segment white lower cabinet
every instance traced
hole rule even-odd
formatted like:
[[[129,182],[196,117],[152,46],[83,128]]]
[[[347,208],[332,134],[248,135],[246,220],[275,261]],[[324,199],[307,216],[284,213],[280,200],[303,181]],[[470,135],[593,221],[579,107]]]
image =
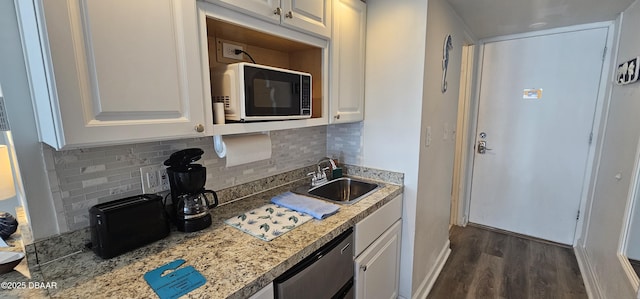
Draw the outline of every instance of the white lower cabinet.
[[[400,262],[402,195],[400,195],[360,222],[356,224],[355,231],[356,236],[355,259],[354,265],[355,269],[355,298],[397,298],[399,287],[399,270]]]
[[[355,270],[356,298],[397,298],[399,286],[399,268],[400,244],[401,220],[399,220],[355,260]]]
[[[266,286],[262,289],[257,292],[250,297],[248,298],[251,299],[274,299],[274,288],[273,283],[270,283],[270,284]]]

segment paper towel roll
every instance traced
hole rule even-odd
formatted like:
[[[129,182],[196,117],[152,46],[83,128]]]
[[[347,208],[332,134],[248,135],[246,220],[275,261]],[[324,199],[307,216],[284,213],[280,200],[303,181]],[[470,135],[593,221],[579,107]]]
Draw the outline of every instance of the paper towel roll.
[[[271,158],[272,152],[270,134],[254,134],[252,135],[224,136],[223,140],[226,146],[226,167],[230,167]]]
[[[214,124],[225,124],[225,118],[224,103],[217,102],[213,104],[214,112]]]

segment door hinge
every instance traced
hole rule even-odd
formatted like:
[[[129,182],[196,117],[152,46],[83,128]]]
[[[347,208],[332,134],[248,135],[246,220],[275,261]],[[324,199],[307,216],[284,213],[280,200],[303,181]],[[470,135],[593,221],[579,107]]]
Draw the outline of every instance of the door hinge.
[[[605,46],[603,50],[602,61],[604,61],[606,56],[607,50],[608,50],[606,46]]]
[[[580,214],[580,210],[578,210],[576,220],[579,220]]]
[[[588,144],[591,145],[593,140],[593,132],[591,132],[589,136]]]

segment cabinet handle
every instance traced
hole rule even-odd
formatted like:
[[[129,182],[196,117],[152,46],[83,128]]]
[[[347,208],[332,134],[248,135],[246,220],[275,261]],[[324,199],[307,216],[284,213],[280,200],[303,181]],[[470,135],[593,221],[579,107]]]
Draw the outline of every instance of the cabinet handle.
[[[292,11],[290,11],[284,16],[287,18],[291,18],[292,19],[293,18]]]
[[[277,15],[281,15],[282,11],[283,10],[279,7],[278,7],[274,10],[274,14]]]
[[[366,272],[367,268],[367,266],[365,265],[361,265],[360,268],[363,272]]]
[[[199,133],[203,132],[205,128],[204,129],[204,125],[200,124],[198,124],[195,126],[195,130]]]

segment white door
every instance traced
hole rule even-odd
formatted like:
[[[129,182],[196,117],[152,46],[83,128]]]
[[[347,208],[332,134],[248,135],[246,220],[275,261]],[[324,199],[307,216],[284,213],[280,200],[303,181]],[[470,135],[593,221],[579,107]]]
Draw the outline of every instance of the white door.
[[[589,148],[590,137],[599,87],[603,56],[608,30],[604,28],[586,30],[494,42],[485,44],[482,64],[479,107],[469,221],[475,223],[565,244],[572,244],[582,191]],[[479,142],[486,142],[487,151],[483,154],[479,153]]]

